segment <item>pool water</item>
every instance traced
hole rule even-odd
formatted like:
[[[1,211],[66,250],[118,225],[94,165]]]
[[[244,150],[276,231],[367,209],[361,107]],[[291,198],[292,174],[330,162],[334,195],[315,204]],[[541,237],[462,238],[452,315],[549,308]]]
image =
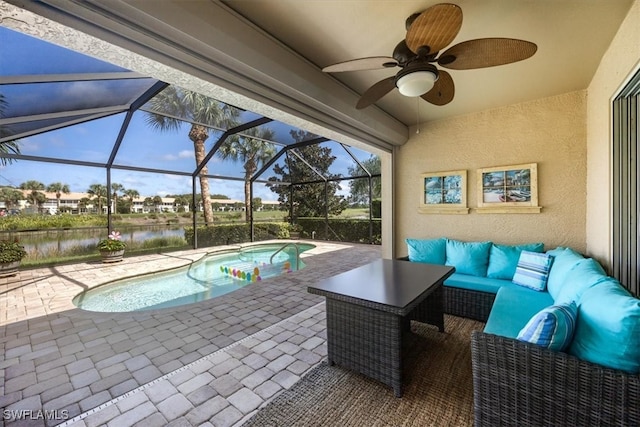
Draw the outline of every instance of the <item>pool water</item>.
[[[179,306],[214,298],[234,291],[249,285],[258,285],[262,280],[303,268],[304,264],[296,255],[316,246],[309,244],[296,244],[298,249],[293,244],[283,248],[283,244],[259,244],[244,247],[237,251],[212,253],[187,266],[165,272],[155,273],[117,281],[94,288],[77,295],[73,301],[76,306],[85,310],[99,312],[129,312]]]

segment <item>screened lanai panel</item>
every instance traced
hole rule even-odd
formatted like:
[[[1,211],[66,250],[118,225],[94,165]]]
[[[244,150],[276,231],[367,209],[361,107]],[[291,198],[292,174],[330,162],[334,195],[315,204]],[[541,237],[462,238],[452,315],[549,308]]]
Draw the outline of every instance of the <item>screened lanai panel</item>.
[[[106,117],[61,128],[20,139],[18,143],[21,154],[39,157],[96,163],[105,164],[108,159],[124,118],[124,113]],[[58,166],[63,169],[63,164]]]
[[[255,135],[282,145],[289,145],[300,142],[312,140],[318,138],[318,136],[314,134],[275,120],[254,128]]]
[[[246,122],[262,117],[254,113],[245,111],[207,96],[172,85],[159,92],[139,109],[147,112],[160,114],[166,117],[204,125],[211,128],[224,131]]]
[[[59,128],[69,124],[86,121],[90,119],[93,115],[91,114],[80,114],[82,115],[77,115],[41,120],[32,120],[21,122],[13,123],[9,125],[3,125],[0,135],[0,138],[10,140],[16,138],[20,138],[24,135],[28,134],[29,135],[45,131],[49,129]]]
[[[21,33],[4,27],[0,26],[0,67],[0,76],[10,76],[56,74],[94,73],[117,72],[128,72],[128,70],[94,58]]]
[[[262,207],[257,208],[266,211],[279,210],[280,206],[278,202],[278,193],[272,190],[272,188],[270,185],[263,183],[254,183],[253,188],[253,195],[254,199],[259,197],[261,204],[262,202]],[[282,218],[279,215],[278,218]]]
[[[251,130],[234,135],[225,140],[208,163],[208,170],[209,174],[217,176],[222,176],[246,179],[251,179],[270,160],[280,151],[280,146],[255,136]]]
[[[114,165],[132,166],[166,171],[187,172],[191,173],[196,169],[194,146],[193,141],[188,137],[192,128],[192,124],[178,120],[174,120],[175,126],[159,127],[155,125],[157,116],[144,111],[137,111],[133,115],[114,161]],[[205,142],[205,152],[209,151],[222,132],[209,129],[209,135]]]
[[[28,117],[46,114],[79,113],[83,110],[92,110],[127,106],[149,89],[157,80],[145,78],[139,79],[80,81],[0,85],[0,92],[4,97],[3,117],[6,119],[22,117]]]
[[[331,157],[333,160],[329,162],[328,169],[328,177],[345,177],[366,175],[364,171],[353,158],[349,154],[342,145],[334,141],[327,141],[318,145],[324,150],[329,160]]]
[[[126,170],[112,169],[111,176],[111,182],[112,194],[116,194],[113,201],[116,206],[116,213],[171,212],[184,212],[189,211],[189,206],[191,202],[192,180],[190,176],[168,174],[164,173],[152,173]]]
[[[103,184],[107,181],[104,168],[71,165],[19,159],[4,166],[0,175],[0,186],[16,188],[24,187],[23,193],[17,202],[12,203],[10,196],[6,190],[0,190],[0,202],[7,206],[7,202],[21,212],[37,212],[56,213],[58,202],[56,191],[60,191],[60,211],[77,213],[80,211],[84,212],[97,202],[90,202],[92,196],[87,193],[91,184]],[[43,195],[29,196],[33,190]]]
[[[348,149],[355,158],[373,175],[380,173],[380,157],[367,151],[354,147],[348,145]]]

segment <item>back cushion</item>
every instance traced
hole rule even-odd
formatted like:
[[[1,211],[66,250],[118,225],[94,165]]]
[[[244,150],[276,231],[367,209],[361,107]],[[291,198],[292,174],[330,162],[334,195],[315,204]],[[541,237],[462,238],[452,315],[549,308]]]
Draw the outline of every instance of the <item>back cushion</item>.
[[[594,363],[635,374],[640,372],[640,300],[631,296],[614,278],[588,288],[582,294],[578,309],[578,316],[574,338],[568,352],[581,359]]]
[[[515,246],[492,244],[490,251],[489,262],[487,272],[487,277],[497,279],[512,280],[515,273],[516,268],[521,252],[524,250],[532,252],[543,252],[544,247],[544,243],[532,243]]]
[[[406,239],[408,251],[409,260],[413,262],[419,262],[443,265],[445,264],[445,260],[446,238],[440,238],[438,239]]]
[[[547,282],[547,290],[551,295],[555,301],[557,298],[564,281],[568,276],[569,271],[580,261],[584,259],[583,256],[569,248],[559,247],[546,253],[554,256],[554,260]]]
[[[453,240],[446,240],[446,265],[454,266],[457,273],[483,277],[486,275],[489,259],[489,251],[493,242],[465,242]]]
[[[580,260],[572,267],[564,281],[562,286],[558,290],[557,294],[554,300],[557,303],[564,303],[572,301],[579,301],[583,292],[590,287],[607,280],[615,280],[607,276],[605,272],[598,262],[590,258]]]

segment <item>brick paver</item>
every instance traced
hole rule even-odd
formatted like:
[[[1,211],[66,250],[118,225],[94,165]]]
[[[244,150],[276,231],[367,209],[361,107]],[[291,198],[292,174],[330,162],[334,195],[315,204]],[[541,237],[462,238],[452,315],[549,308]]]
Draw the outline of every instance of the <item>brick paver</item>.
[[[78,426],[109,425],[125,426],[136,425],[201,425],[230,426],[239,425],[281,391],[291,386],[326,356],[326,331],[323,298],[306,293],[307,286],[322,278],[353,268],[380,257],[380,248],[368,245],[346,245],[317,242],[319,246],[305,260],[305,269],[249,286],[218,298],[176,308],[130,313],[90,313],[73,307],[70,300],[83,290],[117,278],[184,265],[201,256],[203,252],[194,251],[129,258],[118,265],[80,264],[21,271],[18,277],[0,279],[0,402],[0,409],[66,410],[73,419],[62,424]],[[11,426],[14,422],[7,420],[4,425]]]

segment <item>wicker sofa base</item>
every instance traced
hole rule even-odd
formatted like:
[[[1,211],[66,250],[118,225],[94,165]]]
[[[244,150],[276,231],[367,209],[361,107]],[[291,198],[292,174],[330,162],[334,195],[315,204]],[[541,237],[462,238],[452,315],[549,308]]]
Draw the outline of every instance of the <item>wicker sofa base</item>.
[[[474,391],[474,427],[518,426],[640,426],[640,376],[609,369],[576,358],[565,353],[552,351],[517,340],[476,331],[472,334],[471,343]]]
[[[453,287],[444,285],[443,288],[443,309],[446,314],[477,320],[482,322],[486,322],[488,318],[496,296],[496,294]]]

